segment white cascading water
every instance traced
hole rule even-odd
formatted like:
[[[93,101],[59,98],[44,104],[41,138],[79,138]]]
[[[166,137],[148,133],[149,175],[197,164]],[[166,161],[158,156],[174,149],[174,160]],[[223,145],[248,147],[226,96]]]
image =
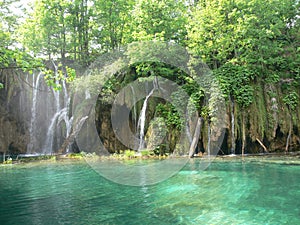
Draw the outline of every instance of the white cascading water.
[[[208,124],[208,129],[207,134],[208,132],[207,137],[208,135],[207,148],[207,153],[210,158],[211,152],[211,127],[209,122]]]
[[[66,133],[66,139],[70,134],[71,129],[72,127],[73,119],[74,118],[69,116],[70,99],[66,86],[65,81],[62,81],[62,87],[63,87],[61,91],[55,91],[53,90],[54,99],[56,107],[56,110],[53,116],[52,116],[50,124],[47,131],[47,135],[45,143],[43,149],[43,153],[45,154],[49,154],[53,153],[54,149],[53,148],[53,143],[57,133],[61,126],[62,121],[63,122],[65,123]],[[63,104],[61,107],[60,100],[60,94],[62,94],[64,98]],[[67,153],[69,150],[69,148],[67,148]]]
[[[140,116],[138,122],[137,130],[139,131],[139,141],[138,150],[142,150],[145,146],[144,147],[145,143],[144,138],[145,134],[144,132],[146,116],[146,112],[148,103],[148,99],[149,99],[156,89],[158,89],[157,79],[156,77],[153,81],[153,87],[152,89],[146,97],[143,104],[140,114]]]
[[[235,154],[235,125],[234,110],[234,102],[232,98],[230,99],[231,101],[231,154]]]
[[[57,120],[61,113],[67,109],[63,109],[55,113],[50,122],[50,124],[47,130],[46,139],[43,149],[43,154],[48,154],[52,153],[53,148],[53,144],[54,138],[56,131]]]
[[[40,78],[42,77],[42,73],[40,71],[35,80],[35,76],[33,73],[32,92],[32,100],[31,115],[31,119],[29,129],[29,136],[30,138],[29,143],[27,146],[27,153],[33,153],[35,144],[36,144],[36,129],[37,123],[36,125],[37,109],[37,98],[40,82]]]
[[[185,127],[185,131],[189,141],[189,144],[193,143],[192,142],[192,137],[189,124],[188,112],[187,111],[185,117],[186,115]]]
[[[59,138],[60,138],[57,134],[59,130],[62,126],[61,123],[64,122],[65,126],[66,138],[69,136],[72,128],[73,119],[74,118],[69,116],[70,102],[70,96],[69,96],[65,81],[61,81],[62,83],[62,90],[59,91],[55,90],[51,87],[50,88],[52,91],[54,99],[53,105],[55,106],[55,110],[50,120],[46,135],[46,140],[43,146],[43,154],[51,154],[56,149],[53,149],[53,144],[56,136],[59,144],[60,140]],[[53,67],[54,65],[55,73],[59,72],[58,71],[58,68],[54,62],[52,61]],[[69,150],[69,146],[66,150],[68,152]],[[59,81],[55,81],[58,83],[59,85]],[[62,103],[61,99],[63,99]]]

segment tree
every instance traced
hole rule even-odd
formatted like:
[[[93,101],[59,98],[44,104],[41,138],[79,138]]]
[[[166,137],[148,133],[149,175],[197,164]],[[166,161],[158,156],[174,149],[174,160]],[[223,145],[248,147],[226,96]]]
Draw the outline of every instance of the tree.
[[[1,68],[5,68],[9,66],[13,61],[13,56],[14,52],[12,51],[14,50],[9,47],[12,45],[12,41],[11,32],[15,19],[15,18],[12,14],[9,8],[11,1],[1,1],[0,4],[0,66]]]
[[[96,46],[100,46],[100,52],[106,52],[112,49],[117,49],[123,44],[127,43],[128,39],[131,34],[132,10],[133,9],[134,1],[132,0],[114,0],[104,1],[106,0],[94,1],[93,15],[92,30],[93,38],[93,42]]]
[[[49,60],[55,58],[59,58],[64,66],[67,58],[79,60],[86,65],[89,57],[89,21],[90,15],[87,0],[78,0],[70,1],[72,0],[65,1],[61,0],[47,1],[40,1],[36,0],[33,6],[33,10],[18,31],[21,35],[20,41],[28,51],[33,53],[35,55],[42,56],[47,56]]]
[[[91,35],[90,19],[92,15],[92,13],[87,0],[75,0],[69,4],[68,9],[69,14],[66,19],[69,29],[70,36],[69,40],[69,51],[72,52],[73,58],[80,61],[85,65],[89,64],[90,61],[89,56],[89,51]]]
[[[287,62],[289,57],[285,49],[290,45],[291,39],[290,34],[294,27],[288,24],[295,24],[295,18],[297,11],[293,0],[282,1],[278,0],[265,1],[259,0],[241,1],[243,0],[229,0],[221,1],[212,0],[208,1],[199,1],[193,10],[189,19],[188,32],[189,38],[187,42],[190,48],[198,55],[214,70],[218,77],[224,94],[232,103],[231,111],[235,110],[234,103],[238,104],[242,111],[242,153],[244,152],[245,144],[245,110],[253,102],[253,84],[260,84],[261,86],[262,81],[269,82],[278,82],[280,77],[287,75],[287,69],[292,67]],[[234,130],[230,133],[234,136]],[[234,129],[234,124],[230,127]]]
[[[66,29],[65,16],[68,4],[68,1],[55,0],[53,1],[38,1],[38,0],[34,2],[33,10],[21,28],[20,33],[22,34],[21,41],[26,49],[32,52],[36,55],[48,56],[49,60],[60,55],[61,60],[64,61],[66,53]]]
[[[161,1],[157,0],[139,0],[136,4],[133,11],[133,29],[132,40],[140,41],[158,39],[156,40],[183,42],[185,38],[186,32],[185,25],[187,21],[187,11],[188,7],[186,6],[184,1],[170,0],[165,0]]]
[[[25,52],[20,48],[16,38],[16,31],[18,24],[17,20],[17,16],[11,12],[12,7],[12,3],[16,3],[16,1],[1,1],[0,4],[0,61],[0,65],[1,73],[7,69],[21,69],[24,71],[30,71],[34,68],[41,66],[41,61],[31,56]],[[0,88],[3,88],[4,85],[0,83]]]

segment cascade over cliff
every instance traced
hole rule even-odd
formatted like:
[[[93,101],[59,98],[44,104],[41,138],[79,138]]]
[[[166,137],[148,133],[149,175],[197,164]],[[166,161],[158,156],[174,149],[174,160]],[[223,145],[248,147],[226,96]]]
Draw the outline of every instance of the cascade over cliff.
[[[242,126],[242,116],[244,113],[245,134],[244,153],[285,152],[288,140],[288,151],[294,151],[299,149],[300,143],[299,133],[300,125],[299,121],[300,115],[300,110],[296,108],[290,111],[283,98],[282,82],[272,84],[261,82],[253,83],[254,91],[253,101],[248,108],[242,108],[233,100],[226,99],[226,108],[223,109],[226,116],[226,130],[224,139],[219,154],[231,154],[234,147],[234,154],[242,154],[243,131]],[[110,112],[111,108],[111,104],[104,101],[99,96],[97,108],[97,127],[105,146],[112,152],[118,151],[126,148],[115,136],[110,122],[111,118]],[[150,97],[146,121],[146,128],[145,132],[150,139],[149,134],[153,134],[151,121],[157,112],[157,106],[160,102],[155,98]],[[201,132],[198,146],[201,151],[206,151],[207,147],[208,137],[207,133],[208,119],[204,120],[205,129],[201,129]],[[168,146],[168,151],[174,150],[177,141],[175,133],[179,131],[173,128],[165,138],[164,146]],[[129,121],[132,131],[136,130],[136,126],[133,118],[134,114],[133,107],[131,113],[132,120]],[[141,100],[136,106],[137,114],[139,115],[143,103]],[[288,139],[290,128],[290,123],[292,128],[289,141]],[[129,92],[127,97],[132,98]],[[133,76],[128,74],[127,76]]]
[[[253,83],[254,91],[254,99],[251,105],[246,108],[240,108],[238,104],[233,100],[234,107],[232,107],[232,100],[227,99],[224,111],[226,114],[226,131],[220,154],[231,154],[231,149],[235,146],[235,153],[239,155],[242,151],[242,140],[243,136],[242,121],[242,116],[244,112],[245,134],[245,153],[258,153],[279,151],[283,153],[288,145],[288,151],[298,150],[300,144],[299,127],[300,110],[296,107],[294,110],[290,110],[283,100],[283,93],[282,86],[284,81],[272,84],[261,82]],[[24,75],[21,71],[6,70],[1,72],[1,82],[5,84],[4,88],[0,90],[0,152],[4,152],[12,154],[26,153],[30,139],[30,124],[32,113],[31,107],[28,101],[32,98],[30,75]],[[96,126],[101,139],[107,149],[111,152],[117,152],[128,148],[117,139],[112,128],[111,121],[111,104],[106,101],[99,95],[98,102],[96,106]],[[156,139],[152,136],[158,133],[152,128],[164,126],[163,120],[157,120],[156,125],[150,122],[158,111],[157,105],[166,103],[164,101],[150,97],[149,100],[146,114],[145,131],[145,138],[151,147]],[[160,139],[164,139],[161,148],[163,152],[172,152],[175,148],[178,137],[178,132],[175,128],[166,133],[159,133]],[[126,110],[131,110],[129,124],[133,133],[137,133],[137,119],[143,105],[143,100],[137,102],[134,108]],[[207,130],[208,122],[206,118],[201,132],[198,146],[201,151],[207,151]],[[122,87],[122,81],[131,79],[132,74],[128,73],[122,77],[119,83]],[[124,98],[133,98],[132,93],[128,93]],[[66,138],[63,131],[61,139]],[[123,130],[122,133],[126,134],[128,130]],[[45,101],[50,101],[46,97]],[[127,106],[121,106],[120,109]],[[61,146],[57,145],[57,149]]]

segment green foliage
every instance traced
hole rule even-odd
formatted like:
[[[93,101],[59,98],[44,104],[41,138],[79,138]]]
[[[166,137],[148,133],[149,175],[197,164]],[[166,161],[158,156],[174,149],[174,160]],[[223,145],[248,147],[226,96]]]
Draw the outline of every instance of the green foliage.
[[[59,0],[46,1],[37,0],[32,3],[32,10],[24,13],[24,20],[19,19],[10,11],[12,0],[0,1],[0,66],[2,75],[8,68],[16,68],[32,73],[35,68],[44,70],[46,83],[59,91],[62,87],[62,81],[73,82],[76,76],[75,70],[66,66],[69,62],[87,66],[97,57],[114,49],[123,49],[122,45],[128,45],[125,52],[129,59],[130,75],[123,80],[111,79],[106,82],[102,90],[103,98],[118,91],[125,84],[141,78],[160,76],[175,82],[189,95],[189,106],[194,106],[204,118],[211,118],[219,98],[224,97],[233,100],[241,111],[250,106],[254,101],[254,86],[261,83],[276,84],[280,82],[283,95],[282,101],[292,110],[296,109],[299,99],[298,89],[300,85],[300,45],[299,1],[291,0],[247,0],[223,0],[195,1],[173,0]],[[184,52],[168,52],[168,46],[174,42],[185,45],[211,68],[216,76],[223,96],[218,92],[215,86],[207,90],[213,99],[209,106],[205,106],[204,87],[200,87],[195,80],[179,69],[160,63],[157,59],[166,57],[170,60],[181,60],[180,55],[184,56]],[[185,109],[186,100],[180,92],[172,94],[173,105],[169,103],[157,105],[155,113],[165,119],[168,129],[181,129],[183,122],[179,115],[187,113],[177,109]],[[106,80],[109,75],[114,74],[121,68],[128,67],[120,62],[115,62],[91,78],[86,86],[92,94],[99,92],[99,80]],[[45,68],[44,61],[54,59],[61,62],[58,71],[51,71]],[[163,40],[167,43],[155,42],[150,53],[146,42],[131,42],[145,40]],[[83,81],[85,77],[77,79],[75,85]],[[132,64],[142,59],[144,62]],[[183,61],[179,63],[183,65],[188,62]],[[0,89],[4,85],[0,83]]]
[[[262,78],[269,83],[275,83],[279,81],[281,77],[295,77],[298,73],[294,61],[299,63],[299,54],[296,53],[296,46],[299,45],[298,30],[299,23],[295,19],[297,12],[295,9],[295,2],[290,0],[284,1],[276,0],[266,1],[256,0],[242,1],[244,0],[231,1],[227,0],[223,1],[212,0],[210,1],[199,1],[197,5],[192,11],[192,15],[189,19],[188,28],[188,44],[192,50],[204,60],[214,71],[217,75],[223,92],[226,97],[232,96],[238,103],[241,107],[248,107],[253,100],[253,82],[257,78]]]
[[[91,22],[91,34],[94,41],[101,44],[101,51],[105,52],[111,49],[117,49],[121,45],[125,43],[125,41],[131,38],[131,31],[132,13],[127,13],[133,10],[134,0],[116,0],[112,1],[102,0],[94,1],[94,5],[92,13],[93,20]]]
[[[254,78],[254,74],[252,70],[245,66],[242,66],[230,63],[226,63],[218,69],[215,72],[219,81],[220,87],[224,94],[227,98],[230,96],[234,97],[238,104],[242,107],[248,107],[252,103],[253,99],[253,88],[251,83]]]
[[[164,118],[166,124],[169,129],[173,128],[180,129],[183,123],[183,121],[175,107],[171,104],[170,103],[162,104],[161,103],[156,106],[156,112],[157,116]]]
[[[47,70],[45,68],[44,73],[45,74],[44,78],[48,86],[50,86],[54,88],[54,90],[60,90],[62,89],[62,85],[61,82],[65,81],[68,83],[69,83],[73,82],[76,77],[76,73],[75,70],[66,66],[65,69],[65,74],[61,69],[57,71]]]
[[[169,41],[171,40],[179,42],[183,41],[186,33],[185,27],[186,21],[186,16],[187,8],[185,5],[185,1],[177,0],[138,0],[134,7],[133,14],[133,31],[132,35],[134,40],[142,41],[155,39],[158,40]]]
[[[245,108],[249,106],[252,103],[253,99],[253,92],[254,90],[252,86],[250,85],[246,85],[242,86],[236,90],[235,89],[236,102],[241,106]]]
[[[298,104],[299,98],[298,94],[294,91],[291,91],[291,92],[284,96],[283,101],[292,111],[295,110]]]
[[[18,31],[19,33],[19,41],[22,43],[26,50],[30,52],[34,55],[40,55],[49,59],[56,57],[59,55],[63,65],[67,56],[68,55],[86,65],[89,55],[89,26],[90,10],[87,4],[87,0],[77,0],[73,1],[69,0],[64,0],[42,1],[36,0],[33,4],[33,11],[28,16],[25,21],[20,27]]]
[[[13,162],[12,158],[8,157],[10,158],[8,158],[2,163],[5,164],[12,164]]]
[[[124,153],[125,157],[128,158],[134,158],[136,152],[132,150],[125,150]]]
[[[79,152],[81,153],[73,153],[67,154],[67,158],[76,159],[82,159],[87,157],[90,158],[96,158],[97,156],[97,154],[95,152],[91,153],[87,153],[83,151]]]
[[[23,51],[23,49],[19,48],[19,44],[16,39],[17,39],[16,31],[18,23],[17,22],[17,16],[11,12],[12,6],[13,1],[1,1],[0,4],[0,64],[0,69],[20,69],[27,72],[32,73],[33,70],[44,66],[41,60],[37,59],[26,52]]]
[[[151,156],[155,153],[151,150],[141,150],[140,152],[142,156]]]
[[[38,161],[43,160],[56,161],[56,156],[54,155],[39,155],[41,156],[25,157],[20,159],[19,161],[22,162],[27,162]]]

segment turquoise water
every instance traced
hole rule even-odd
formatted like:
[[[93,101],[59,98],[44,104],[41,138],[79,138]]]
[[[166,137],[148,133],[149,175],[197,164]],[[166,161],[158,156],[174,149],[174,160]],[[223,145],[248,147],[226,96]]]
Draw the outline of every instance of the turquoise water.
[[[135,187],[119,185],[105,179],[100,176],[84,162],[67,162],[39,163],[20,165],[12,165],[0,166],[0,224],[113,224],[273,224],[300,224],[300,165],[285,165],[278,163],[273,163],[242,161],[237,160],[222,162],[213,162],[206,171],[199,171],[199,159],[194,159],[183,168],[178,174],[163,182],[153,186]]]

